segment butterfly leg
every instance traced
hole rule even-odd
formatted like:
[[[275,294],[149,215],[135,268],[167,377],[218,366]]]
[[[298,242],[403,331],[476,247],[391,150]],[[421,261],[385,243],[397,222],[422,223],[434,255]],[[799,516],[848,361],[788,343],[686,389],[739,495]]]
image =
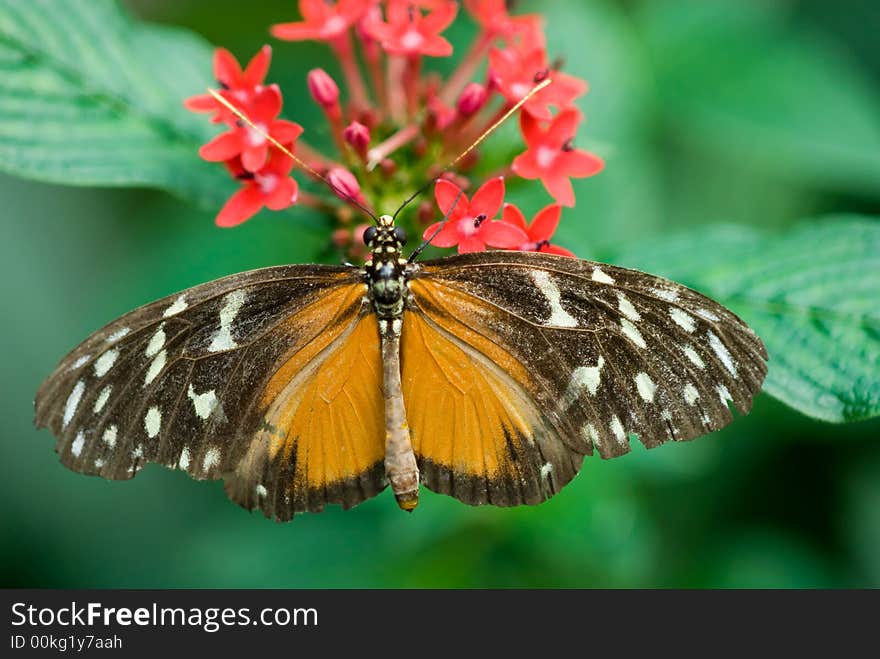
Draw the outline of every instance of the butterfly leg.
[[[419,473],[411,441],[402,392],[401,383],[399,351],[399,337],[400,320],[380,322],[380,327],[391,329],[391,331],[381,331],[386,434],[385,463],[386,473],[400,508],[410,512],[418,505]]]

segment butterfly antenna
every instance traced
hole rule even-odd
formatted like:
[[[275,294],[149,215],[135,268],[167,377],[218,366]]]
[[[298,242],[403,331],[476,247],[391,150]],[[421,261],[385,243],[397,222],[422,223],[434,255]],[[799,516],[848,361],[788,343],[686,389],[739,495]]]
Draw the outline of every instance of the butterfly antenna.
[[[296,155],[267,132],[258,126],[238,108],[213,89],[208,88],[209,94],[242,121],[290,158],[300,167],[313,176],[327,184],[334,193],[342,196],[351,204],[369,216],[374,222],[378,223],[378,219],[372,211],[353,197],[333,185],[330,180]]]
[[[463,151],[443,168],[440,174],[428,181],[402,203],[393,216],[395,220],[401,211],[470,153],[536,94],[552,83],[551,78],[545,78],[531,89],[505,113],[482,133]]]
[[[437,229],[414,250],[408,259],[407,263],[412,263],[421,253],[428,246],[444,227],[461,197],[463,194],[463,190],[459,189],[459,191],[453,201],[453,202],[441,221],[438,225]]]

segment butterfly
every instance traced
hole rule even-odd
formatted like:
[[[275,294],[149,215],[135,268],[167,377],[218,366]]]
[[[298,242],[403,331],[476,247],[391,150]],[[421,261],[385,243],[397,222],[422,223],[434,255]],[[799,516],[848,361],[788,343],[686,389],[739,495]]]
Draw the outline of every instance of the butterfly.
[[[406,235],[387,214],[363,236],[372,256],[363,266],[293,265],[264,268],[215,280],[133,310],[93,334],[66,356],[40,388],[36,398],[36,425],[51,429],[63,464],[76,471],[112,479],[130,479],[149,461],[185,471],[197,479],[223,479],[229,498],[279,521],[335,503],[348,508],[380,493],[389,483],[402,509],[415,508],[420,485],[473,505],[512,506],[544,502],[573,479],[587,454],[611,458],[628,452],[631,434],[648,447],[691,439],[721,428],[733,419],[728,403],[747,413],[766,374],[767,353],[760,339],[732,312],[703,295],[674,282],[634,270],[550,254],[498,251],[464,254],[419,262],[402,256]]]

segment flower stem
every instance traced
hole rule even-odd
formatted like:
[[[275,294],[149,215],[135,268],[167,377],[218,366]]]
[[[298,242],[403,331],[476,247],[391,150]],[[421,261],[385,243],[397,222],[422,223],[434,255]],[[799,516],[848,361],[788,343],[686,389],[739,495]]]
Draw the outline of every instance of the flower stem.
[[[468,52],[442,89],[439,96],[445,104],[452,105],[461,91],[465,87],[481,64],[483,56],[492,44],[492,36],[486,32],[482,32],[479,36],[474,39]]]
[[[351,96],[352,105],[358,110],[366,109],[370,105],[367,94],[366,86],[354,56],[350,35],[346,33],[335,40],[331,44],[335,54],[339,61]]]
[[[405,58],[398,56],[388,56],[388,63],[387,72],[388,108],[392,120],[399,125],[405,123],[405,118],[407,98],[404,88],[403,79],[405,69],[407,65]]]
[[[368,160],[367,167],[368,171],[373,169],[383,160],[396,150],[409,142],[419,134],[419,126],[416,124],[410,124],[392,135],[380,144],[368,151]]]
[[[405,90],[407,99],[407,110],[408,120],[413,122],[419,110],[420,95],[421,56],[416,55],[407,58],[406,67],[403,72],[403,86]]]

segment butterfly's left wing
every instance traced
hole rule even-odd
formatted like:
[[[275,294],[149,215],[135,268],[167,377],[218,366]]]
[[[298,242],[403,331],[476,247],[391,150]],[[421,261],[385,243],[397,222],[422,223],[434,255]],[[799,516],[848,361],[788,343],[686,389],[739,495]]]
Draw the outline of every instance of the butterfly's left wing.
[[[40,388],[36,400],[36,425],[51,429],[63,464],[74,470],[111,479],[132,478],[147,461],[178,468],[199,479],[224,478],[229,496],[245,507],[262,509],[265,515],[285,520],[300,510],[320,510],[327,502],[351,506],[384,489],[381,376],[377,323],[365,299],[366,287],[356,267],[303,265],[266,268],[218,279],[136,309],[94,333],[65,358]]]
[[[410,279],[411,305],[404,318],[401,355],[403,388],[415,448],[426,486],[473,504],[513,505],[540,502],[555,493],[575,475],[583,457],[595,449],[606,459],[629,451],[629,434],[635,434],[649,448],[667,441],[689,440],[722,427],[732,420],[728,402],[746,413],[765,376],[767,355],[761,340],[732,312],[701,294],[673,282],[640,272],[572,258],[532,253],[492,252],[460,255],[418,265]]]

